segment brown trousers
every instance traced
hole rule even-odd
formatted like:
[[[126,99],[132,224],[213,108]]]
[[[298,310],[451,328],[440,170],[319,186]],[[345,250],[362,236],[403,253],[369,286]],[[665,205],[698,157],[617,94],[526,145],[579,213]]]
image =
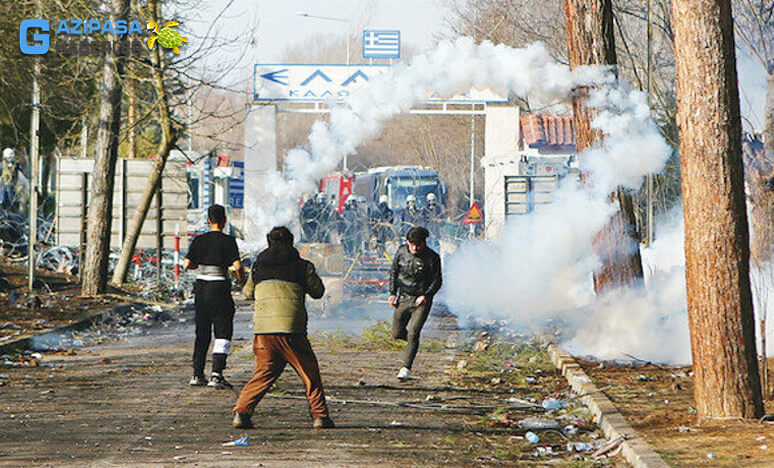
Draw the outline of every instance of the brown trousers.
[[[253,349],[256,360],[256,364],[253,376],[245,385],[241,392],[234,409],[235,413],[252,415],[255,407],[283,372],[285,367],[289,363],[295,370],[304,383],[307,398],[313,419],[328,416],[328,409],[326,403],[317,360],[306,335],[298,334],[256,334],[254,338]]]

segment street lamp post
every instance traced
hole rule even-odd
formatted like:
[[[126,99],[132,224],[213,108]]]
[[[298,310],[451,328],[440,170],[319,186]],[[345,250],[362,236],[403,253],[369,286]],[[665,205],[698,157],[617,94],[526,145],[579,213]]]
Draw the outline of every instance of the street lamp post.
[[[330,17],[326,16],[314,15],[299,10],[296,14],[299,16],[312,19],[317,19],[326,20],[343,23],[347,23],[346,38],[346,64],[350,66],[350,20],[344,18]],[[347,155],[345,154],[342,161],[342,170],[347,172]]]
[[[314,19],[318,19],[339,22],[347,24],[346,39],[346,64],[349,65],[350,63],[350,37],[349,30],[350,20],[344,18],[330,17],[326,16],[314,15],[299,10],[296,14],[299,16]]]

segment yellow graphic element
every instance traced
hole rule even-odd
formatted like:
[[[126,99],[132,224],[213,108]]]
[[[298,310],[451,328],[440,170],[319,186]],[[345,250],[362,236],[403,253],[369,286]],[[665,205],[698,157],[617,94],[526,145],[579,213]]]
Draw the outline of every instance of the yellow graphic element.
[[[148,38],[147,44],[149,49],[152,50],[155,43],[157,42],[161,46],[168,49],[172,49],[175,54],[179,54],[180,52],[179,47],[188,42],[188,38],[181,36],[179,32],[172,28],[179,25],[180,23],[173,21],[166,22],[164,26],[159,32],[158,23],[154,21],[147,22],[147,28],[154,30],[156,34]]]
[[[482,214],[476,202],[470,208],[465,218],[461,224],[482,224]]]

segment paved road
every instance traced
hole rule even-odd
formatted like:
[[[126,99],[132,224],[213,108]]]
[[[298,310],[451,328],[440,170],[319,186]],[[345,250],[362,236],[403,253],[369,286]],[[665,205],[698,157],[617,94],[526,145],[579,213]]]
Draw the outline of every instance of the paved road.
[[[50,354],[41,361],[54,367],[2,368],[5,386],[1,387],[0,466],[152,466],[180,464],[203,466],[326,467],[367,466],[473,466],[492,455],[492,443],[510,445],[511,432],[476,426],[476,433],[469,430],[481,416],[394,407],[345,403],[341,400],[421,401],[430,393],[440,396],[477,395],[476,391],[450,390],[443,370],[452,367],[457,358],[455,349],[420,353],[415,367],[423,378],[405,386],[394,380],[398,353],[389,351],[365,351],[340,346],[336,338],[323,340],[316,348],[337,429],[320,431],[312,429],[299,378],[288,369],[275,388],[284,395],[264,399],[254,417],[256,430],[244,431],[231,428],[231,411],[237,392],[189,387],[192,329],[189,323],[154,331],[149,335],[79,349],[76,355]],[[243,306],[238,309],[236,345],[229,362],[228,375],[239,389],[252,372],[252,355],[249,347],[251,311]],[[309,329],[360,329],[368,320],[314,322]],[[250,447],[225,447],[221,444],[247,434]],[[500,466],[496,460],[489,459],[486,466]]]

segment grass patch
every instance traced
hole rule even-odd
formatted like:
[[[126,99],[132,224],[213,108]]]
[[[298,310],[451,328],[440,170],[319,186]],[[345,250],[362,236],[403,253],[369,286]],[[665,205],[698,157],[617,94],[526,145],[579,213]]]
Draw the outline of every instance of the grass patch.
[[[468,342],[463,347],[463,351],[470,353],[466,369],[470,371],[486,371],[499,370],[506,367],[506,362],[510,362],[512,367],[518,368],[527,373],[533,373],[539,371],[546,373],[555,370],[546,349],[527,342],[520,342],[516,343],[500,340],[495,340],[484,351],[474,351],[475,342]]]
[[[540,390],[533,385],[527,382],[527,377],[541,374],[547,376],[556,373],[545,348],[525,341],[516,342],[497,339],[491,342],[484,349],[476,345],[476,340],[468,340],[463,344],[462,349],[468,355],[463,359],[468,362],[462,369],[454,368],[450,369],[450,383],[488,387],[495,384],[498,388],[519,389],[522,398],[532,391]]]
[[[401,340],[394,340],[391,336],[391,325],[389,322],[382,320],[370,327],[364,328],[361,335],[362,339],[360,345],[361,349],[374,350],[382,350],[397,351],[402,350],[405,346],[405,342]]]
[[[500,460],[513,460],[521,458],[522,454],[520,447],[516,444],[513,444],[509,446],[500,446],[494,447],[493,453],[496,458]]]
[[[334,332],[320,332],[315,334],[311,341],[313,345],[318,345],[332,351],[344,349],[353,349],[357,348],[356,340],[342,332],[340,329]]]
[[[406,345],[405,341],[392,339],[392,326],[390,322],[382,320],[372,326],[364,328],[361,335],[361,339],[357,347],[364,350],[402,351]],[[438,339],[424,338],[420,337],[420,350],[426,352],[439,352],[446,348],[443,341]]]

